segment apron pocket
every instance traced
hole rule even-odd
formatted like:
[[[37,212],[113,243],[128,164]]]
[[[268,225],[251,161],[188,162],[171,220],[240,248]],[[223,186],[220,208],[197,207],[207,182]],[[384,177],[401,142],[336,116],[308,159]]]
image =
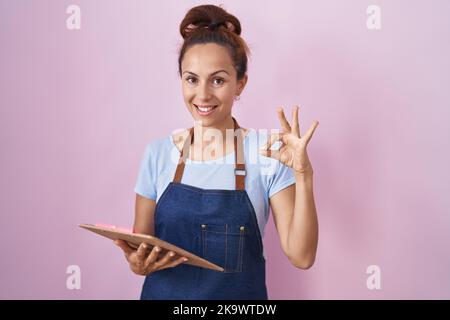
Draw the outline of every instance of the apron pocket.
[[[202,224],[201,227],[201,237],[203,258],[224,268],[224,272],[242,272],[244,245],[246,227],[233,225],[224,225]]]

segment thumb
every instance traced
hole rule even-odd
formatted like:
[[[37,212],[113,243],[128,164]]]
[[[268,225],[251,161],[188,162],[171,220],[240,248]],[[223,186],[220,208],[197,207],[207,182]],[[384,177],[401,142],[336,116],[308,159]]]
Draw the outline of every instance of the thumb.
[[[114,243],[123,250],[126,256],[127,256],[133,252],[134,251],[125,241],[121,240],[115,240]]]

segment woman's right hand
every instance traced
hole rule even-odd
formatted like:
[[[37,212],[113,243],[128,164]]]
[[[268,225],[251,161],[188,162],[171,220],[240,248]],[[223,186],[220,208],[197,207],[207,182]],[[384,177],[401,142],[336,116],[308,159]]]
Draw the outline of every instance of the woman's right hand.
[[[188,260],[187,258],[182,256],[177,258],[175,253],[172,251],[167,251],[165,255],[161,257],[158,256],[162,249],[157,246],[154,246],[150,253],[148,253],[149,245],[145,243],[141,243],[137,250],[132,248],[124,240],[117,240],[113,242],[122,249],[129,264],[131,270],[138,275],[147,275],[156,271],[174,267]]]

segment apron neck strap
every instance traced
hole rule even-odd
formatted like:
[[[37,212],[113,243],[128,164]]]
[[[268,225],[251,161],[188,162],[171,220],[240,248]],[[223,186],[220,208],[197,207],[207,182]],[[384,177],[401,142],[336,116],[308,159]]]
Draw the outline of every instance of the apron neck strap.
[[[234,128],[234,142],[235,164],[235,168],[234,172],[235,176],[236,190],[245,190],[245,174],[246,176],[245,162],[243,144],[243,135],[237,122],[233,116]],[[194,129],[193,127],[189,129],[189,134],[186,139],[184,143],[174,177],[173,182],[181,183],[182,178],[185,166],[185,162],[189,155],[190,147],[194,140]]]

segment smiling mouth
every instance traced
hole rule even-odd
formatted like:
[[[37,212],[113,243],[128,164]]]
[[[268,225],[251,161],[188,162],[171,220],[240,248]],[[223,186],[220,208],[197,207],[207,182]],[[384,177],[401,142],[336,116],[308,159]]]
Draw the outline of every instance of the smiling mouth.
[[[212,113],[218,106],[219,105],[213,105],[209,106],[203,105],[205,106],[201,106],[194,104],[195,107],[197,111],[200,115],[208,115]]]

